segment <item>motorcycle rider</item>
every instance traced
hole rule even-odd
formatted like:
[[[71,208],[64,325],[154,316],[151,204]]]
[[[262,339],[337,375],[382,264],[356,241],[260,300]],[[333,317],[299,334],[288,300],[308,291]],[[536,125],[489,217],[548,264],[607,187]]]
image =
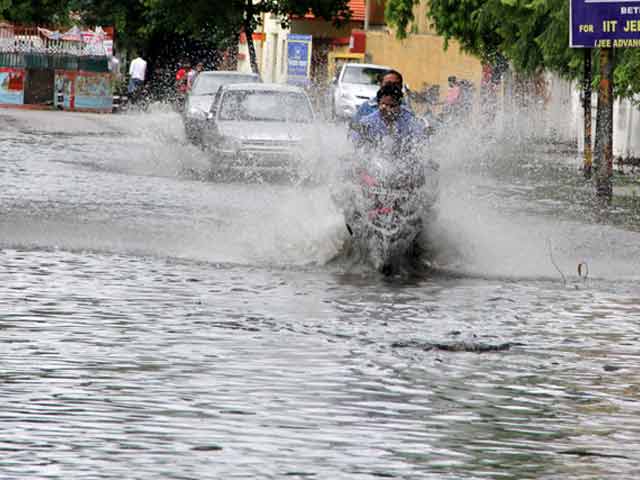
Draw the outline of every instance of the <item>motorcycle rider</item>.
[[[354,156],[354,162],[346,165],[348,177],[355,175],[362,183],[372,186],[376,184],[376,179],[371,177],[364,164],[373,151],[393,157],[393,162],[406,162],[407,168],[411,169],[423,161],[419,151],[426,143],[428,137],[426,125],[414,115],[412,111],[402,105],[403,91],[396,85],[384,85],[378,92],[376,99],[376,110],[360,120],[359,127],[351,132],[350,136],[355,148],[361,151]],[[355,226],[362,215],[356,202],[353,192],[345,191],[344,196],[344,213],[348,231],[353,235]]]
[[[360,120],[358,128],[351,131],[351,137],[356,147],[368,149],[372,148],[385,151],[394,156],[404,156],[424,144],[427,139],[427,126],[415,116],[412,111],[402,105],[403,93],[400,87],[395,84],[387,84],[380,88],[377,95],[377,109]]]

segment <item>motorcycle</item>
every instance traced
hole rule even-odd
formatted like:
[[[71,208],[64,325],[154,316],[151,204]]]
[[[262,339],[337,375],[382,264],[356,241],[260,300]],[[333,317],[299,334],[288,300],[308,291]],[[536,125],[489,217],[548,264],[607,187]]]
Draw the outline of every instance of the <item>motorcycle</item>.
[[[351,177],[353,181],[345,210],[345,220],[351,236],[352,244],[360,250],[377,271],[387,275],[392,274],[403,259],[419,256],[420,250],[419,244],[425,225],[433,214],[438,195],[438,165],[430,161],[423,162],[418,159],[409,157],[404,160],[381,155],[373,155],[356,167]]]

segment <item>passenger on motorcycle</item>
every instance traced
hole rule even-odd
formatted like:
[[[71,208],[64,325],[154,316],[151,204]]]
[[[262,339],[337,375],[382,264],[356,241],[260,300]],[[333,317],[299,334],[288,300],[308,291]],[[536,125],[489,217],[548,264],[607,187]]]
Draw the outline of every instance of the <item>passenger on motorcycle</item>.
[[[361,104],[349,122],[349,129],[358,131],[362,119],[374,112],[378,109],[378,95]],[[403,78],[400,72],[393,70],[387,70],[380,78],[380,88],[388,85],[397,86],[402,92],[403,86]],[[403,96],[402,107],[411,110]]]

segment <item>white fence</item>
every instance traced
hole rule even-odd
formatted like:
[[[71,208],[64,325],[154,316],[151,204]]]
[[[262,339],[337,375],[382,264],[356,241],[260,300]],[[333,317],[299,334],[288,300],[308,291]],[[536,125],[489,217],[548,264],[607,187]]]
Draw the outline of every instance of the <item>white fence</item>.
[[[36,27],[9,27],[2,23],[0,30],[0,53],[25,54],[40,54],[84,56],[103,56],[107,54],[103,38],[96,36],[83,36],[83,32],[78,32],[71,35],[60,34]]]

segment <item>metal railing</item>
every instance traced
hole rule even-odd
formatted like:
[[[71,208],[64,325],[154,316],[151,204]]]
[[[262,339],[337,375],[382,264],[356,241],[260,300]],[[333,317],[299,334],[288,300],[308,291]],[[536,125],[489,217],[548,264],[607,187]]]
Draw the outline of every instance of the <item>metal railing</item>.
[[[74,40],[64,39],[61,33],[59,38],[50,38],[46,36],[55,32],[37,27],[19,27],[0,22],[0,67],[42,69],[79,70],[97,72],[109,72],[108,59],[102,42],[86,42],[81,39]]]
[[[107,56],[103,43],[99,41],[92,42],[83,40],[81,33],[73,40],[60,33],[38,27],[20,27],[2,23],[0,26],[0,53],[37,53],[51,55],[92,56]],[[52,39],[47,35],[55,35]]]

